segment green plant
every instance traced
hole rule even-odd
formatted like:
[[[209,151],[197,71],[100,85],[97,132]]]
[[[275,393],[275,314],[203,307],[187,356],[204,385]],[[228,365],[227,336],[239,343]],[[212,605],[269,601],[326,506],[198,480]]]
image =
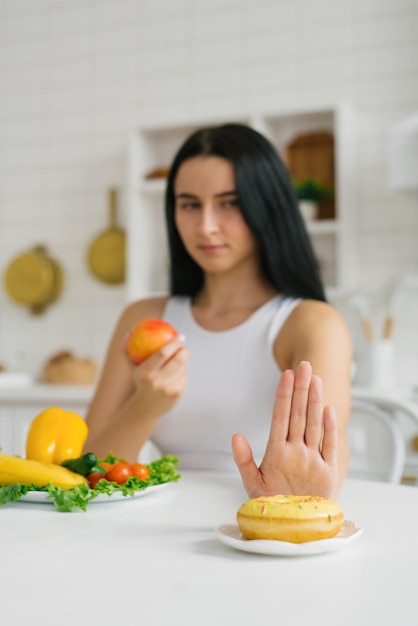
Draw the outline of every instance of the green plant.
[[[320,202],[331,199],[333,196],[333,189],[328,188],[318,181],[311,177],[309,177],[301,181],[293,179],[292,183],[295,190],[296,195],[299,200],[307,200],[315,202]]]

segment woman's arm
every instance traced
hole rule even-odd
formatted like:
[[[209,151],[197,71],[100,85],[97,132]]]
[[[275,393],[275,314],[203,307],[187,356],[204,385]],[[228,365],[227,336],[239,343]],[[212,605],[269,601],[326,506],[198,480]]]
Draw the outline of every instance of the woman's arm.
[[[350,377],[352,354],[351,342],[347,327],[338,313],[324,302],[304,301],[296,308],[280,331],[275,347],[275,354],[283,373],[277,389],[270,434],[263,460],[259,468],[255,465],[249,444],[241,434],[233,437],[233,453],[249,496],[288,493],[308,494],[334,497],[338,494],[347,471],[349,455],[346,430],[350,411],[351,384]]]
[[[155,298],[130,305],[121,316],[112,337],[94,397],[89,407],[86,419],[89,429],[89,435],[84,447],[85,451],[92,451],[102,458],[111,452],[130,461],[135,461],[142,446],[149,438],[162,414],[174,406],[183,391],[187,374],[186,364],[188,353],[183,347],[182,338],[176,338],[140,365],[135,367],[126,355],[124,347],[126,336],[138,320],[150,317],[157,318],[161,317],[166,300],[162,298]]]

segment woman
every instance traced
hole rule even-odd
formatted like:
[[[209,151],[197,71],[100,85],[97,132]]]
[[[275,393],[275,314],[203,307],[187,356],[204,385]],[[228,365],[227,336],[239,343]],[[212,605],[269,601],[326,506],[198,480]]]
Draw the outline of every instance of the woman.
[[[134,461],[144,443],[151,437],[162,452],[179,455],[181,467],[225,469],[236,463],[249,496],[295,493],[335,497],[344,479],[348,461],[346,428],[350,407],[350,382],[351,344],[347,328],[339,314],[326,303],[316,263],[288,174],[272,144],[256,131],[240,124],[228,124],[195,132],[178,151],[170,170],[166,193],[166,216],[170,253],[170,297],[152,297],[129,305],[116,326],[95,396],[88,411],[89,437],[85,448],[105,456],[109,451]],[[173,324],[181,335],[137,367],[130,363],[124,351],[124,338],[135,323],[143,318],[162,318]]]

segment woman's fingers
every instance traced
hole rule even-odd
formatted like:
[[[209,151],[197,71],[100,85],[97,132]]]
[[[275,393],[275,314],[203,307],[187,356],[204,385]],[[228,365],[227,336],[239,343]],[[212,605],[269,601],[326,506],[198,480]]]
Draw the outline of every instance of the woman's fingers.
[[[268,445],[275,445],[280,444],[287,440],[289,429],[289,423],[292,404],[292,398],[294,387],[294,372],[291,370],[285,370],[281,376],[277,387],[272,416]]]
[[[171,359],[177,352],[183,348],[184,342],[184,337],[178,336],[173,339],[148,358],[143,363],[144,369],[147,365],[151,369],[160,367]]]
[[[337,419],[335,409],[330,404],[324,408],[324,432],[322,446],[322,456],[326,464],[334,468],[337,468],[338,455],[337,452],[338,436]]]
[[[246,438],[241,434],[234,434],[232,437],[232,448],[234,459],[240,473],[244,487],[249,495],[253,490],[260,480],[260,472],[254,460],[251,448]]]
[[[183,346],[183,340],[178,337],[168,343],[153,354],[140,364],[136,366],[137,374],[141,379],[152,379],[159,376],[161,371],[163,368],[166,372],[172,367],[178,367],[177,361],[180,354],[184,358],[188,356],[188,351]]]
[[[252,451],[250,446],[246,438],[241,434],[234,434],[232,437],[232,447],[234,459],[238,467],[250,466],[253,459]]]
[[[311,364],[307,362],[301,362],[294,372],[290,369],[283,372],[277,389],[268,443],[273,446],[282,444],[287,441],[291,443],[305,443],[308,448],[315,450],[320,450],[324,428],[322,381],[318,376],[312,374]]]
[[[312,373],[312,368],[309,362],[303,360],[297,367],[295,371],[294,386],[289,425],[288,441],[293,443],[297,442],[304,441],[305,437],[306,424],[309,392]]]
[[[323,432],[323,418],[322,395],[322,380],[317,376],[312,376],[309,391],[307,413],[305,436],[305,443],[309,448],[319,450]]]
[[[167,363],[164,367],[164,374],[165,384],[168,391],[173,394],[178,394],[183,391],[187,377],[187,370],[186,365],[189,355],[189,351],[183,348],[175,353],[175,354]]]

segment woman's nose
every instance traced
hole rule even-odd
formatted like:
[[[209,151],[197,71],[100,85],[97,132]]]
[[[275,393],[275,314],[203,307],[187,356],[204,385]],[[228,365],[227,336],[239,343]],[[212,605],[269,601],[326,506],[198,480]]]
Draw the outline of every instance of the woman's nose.
[[[210,233],[217,232],[219,228],[217,216],[215,212],[212,207],[208,206],[204,206],[201,212],[199,224],[199,228],[201,232],[206,233]]]

